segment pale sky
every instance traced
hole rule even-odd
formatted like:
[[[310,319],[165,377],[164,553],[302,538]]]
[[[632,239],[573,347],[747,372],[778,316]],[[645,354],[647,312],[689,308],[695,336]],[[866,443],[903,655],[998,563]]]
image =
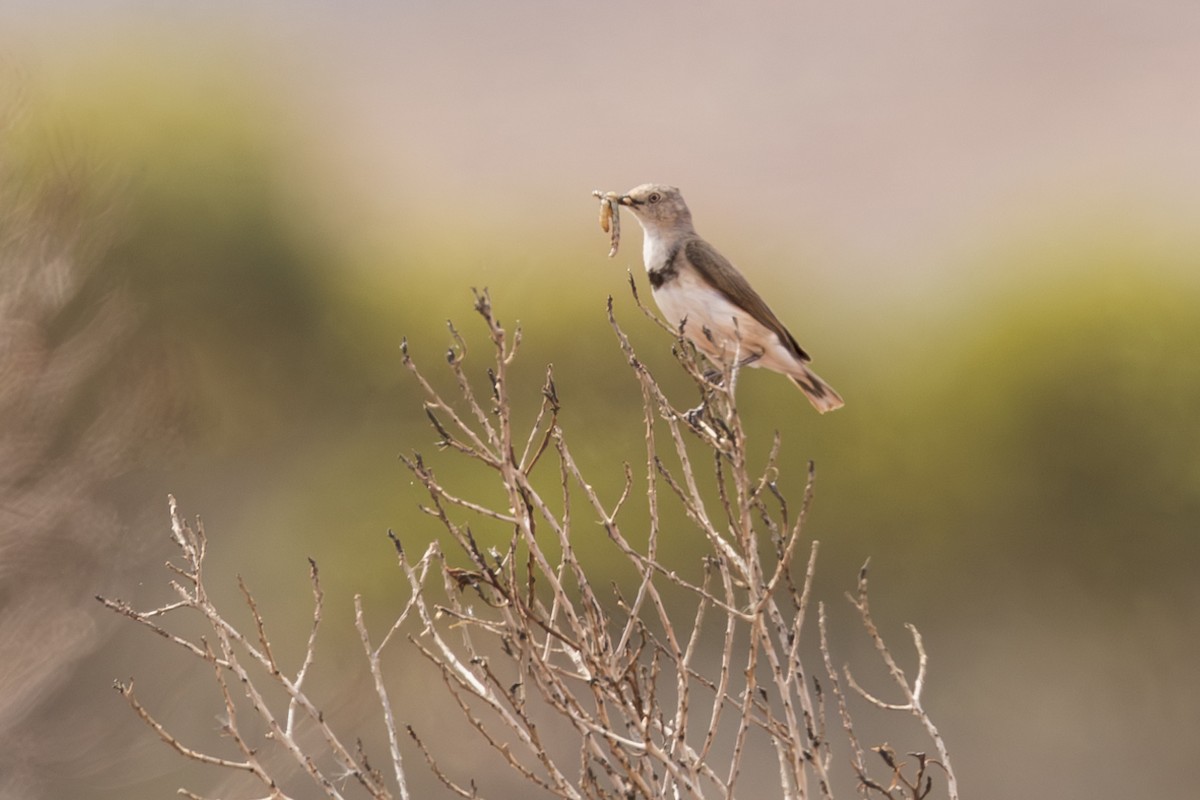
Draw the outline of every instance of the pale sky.
[[[578,218],[592,188],[624,189],[652,179],[682,186],[703,232],[718,241],[772,239],[769,247],[806,250],[870,278],[901,285],[948,277],[964,251],[1006,239],[1055,216],[1125,220],[1186,234],[1200,208],[1200,5],[1191,0],[1019,2],[929,0],[914,3],[864,2],[569,2],[215,3],[202,12],[183,2],[11,2],[0,8],[0,43],[44,66],[65,64],[134,28],[211,41],[200,52],[250,54],[262,82],[287,94],[298,124],[345,177],[345,206],[382,224],[399,213],[444,220],[471,204],[530,230]]]

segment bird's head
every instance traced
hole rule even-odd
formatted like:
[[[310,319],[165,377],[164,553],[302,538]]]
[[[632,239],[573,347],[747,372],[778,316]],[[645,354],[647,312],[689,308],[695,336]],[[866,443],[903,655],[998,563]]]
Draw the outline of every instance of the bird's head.
[[[691,215],[678,188],[662,184],[642,184],[619,198],[618,203],[632,211],[644,228],[658,228],[691,227]]]

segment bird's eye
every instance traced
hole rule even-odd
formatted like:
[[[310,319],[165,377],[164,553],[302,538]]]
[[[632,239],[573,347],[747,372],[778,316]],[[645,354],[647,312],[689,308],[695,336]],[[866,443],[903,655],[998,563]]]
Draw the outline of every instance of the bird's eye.
[[[652,204],[657,203],[662,199],[662,195],[657,192],[653,192],[647,196],[647,202]]]

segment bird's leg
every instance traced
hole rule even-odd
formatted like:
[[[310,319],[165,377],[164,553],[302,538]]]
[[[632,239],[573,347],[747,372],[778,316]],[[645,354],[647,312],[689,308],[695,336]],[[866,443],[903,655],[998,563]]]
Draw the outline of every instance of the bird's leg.
[[[700,430],[711,430],[705,421],[705,414],[706,406],[702,402],[700,405],[684,412],[683,416],[689,425]]]
[[[723,385],[724,381],[724,370],[713,366],[704,371],[703,376],[706,381],[717,386]],[[761,359],[763,353],[755,353],[739,361],[737,365],[738,369],[749,366]]]
[[[706,403],[701,403],[698,407],[685,411],[682,415],[689,426],[699,433],[707,437],[717,444],[729,438],[729,428],[718,418],[710,413]]]
[[[724,452],[731,438],[731,432],[726,424],[717,416],[711,413],[706,402],[702,402],[698,407],[683,412],[682,416],[686,422],[695,432],[708,439],[720,450]]]
[[[702,388],[702,396],[700,405],[686,411],[683,415],[687,421],[693,428],[712,434],[716,433],[704,421],[707,414],[708,401],[707,400],[710,390]],[[702,379],[707,383],[717,387],[722,385],[724,378],[724,371],[714,366],[710,366],[702,372]]]
[[[749,366],[761,359],[763,353],[759,352],[760,353],[755,353],[741,360],[738,364],[739,368]]]
[[[712,390],[703,389],[703,396],[701,402],[697,407],[687,410],[683,415],[688,424],[698,432],[710,437],[714,441],[718,442],[727,437],[728,427],[709,409],[709,401]],[[709,361],[710,366],[702,372],[702,377],[705,382],[717,388],[723,388],[725,384],[725,370],[717,366],[713,362]]]

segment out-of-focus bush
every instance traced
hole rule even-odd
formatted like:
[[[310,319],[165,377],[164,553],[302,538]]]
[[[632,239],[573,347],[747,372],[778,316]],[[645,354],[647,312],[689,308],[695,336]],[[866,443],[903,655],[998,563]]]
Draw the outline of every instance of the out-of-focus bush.
[[[362,590],[373,604],[390,595],[397,581],[382,534],[389,525],[412,541],[435,535],[394,455],[414,448],[445,470],[397,352],[401,335],[423,359],[448,345],[444,317],[472,326],[469,286],[488,286],[508,328],[523,322],[526,339],[513,379],[525,379],[532,408],[546,363],[554,363],[567,426],[575,432],[575,453],[603,497],[615,497],[623,479],[620,462],[640,459],[640,401],[603,316],[609,293],[640,351],[665,376],[670,341],[639,318],[626,293],[623,265],[636,265],[637,229],[628,224],[622,260],[608,262],[586,186],[563,186],[557,204],[579,199],[580,227],[556,232],[542,224],[546,198],[530,200],[528,223],[499,230],[468,196],[439,227],[398,219],[385,230],[364,228],[328,210],[347,188],[316,182],[284,114],[235,65],[197,64],[139,57],[48,88],[33,82],[3,140],[3,168],[31,192],[0,192],[8,242],[21,238],[12,220],[35,220],[38,246],[17,249],[60,289],[35,322],[44,352],[72,353],[71,369],[55,388],[53,413],[37,469],[64,468],[106,442],[105,469],[89,471],[92,500],[47,526],[20,529],[63,552],[78,552],[102,508],[113,533],[67,578],[86,591],[110,567],[160,553],[162,497],[169,489],[234,546],[219,551],[249,577],[269,616],[302,632],[308,620],[275,613],[302,591],[307,554],[322,562],[332,619],[348,620],[349,595]],[[915,607],[932,646],[953,646],[984,608],[997,615],[1022,596],[1041,611],[1061,583],[1081,606],[1101,597],[1117,608],[1136,597],[1196,601],[1189,569],[1200,549],[1200,427],[1194,421],[1200,402],[1200,291],[1178,266],[1197,254],[1173,253],[1108,230],[1078,242],[1007,254],[983,272],[1013,275],[985,297],[927,298],[927,318],[913,335],[910,310],[822,309],[821,319],[838,320],[832,347],[814,348],[820,370],[848,398],[845,411],[817,418],[784,380],[754,370],[743,375],[738,396],[753,439],[767,443],[773,428],[784,434],[784,472],[800,481],[807,458],[817,460],[818,490],[811,531],[824,540],[822,581],[837,595],[866,555],[876,557],[880,586]],[[141,642],[123,635],[80,670],[64,673],[27,742],[54,742],[58,759],[99,746],[95,727],[76,723],[65,740],[63,708],[92,708]],[[1068,622],[1081,641],[1109,641],[1138,621],[1075,617]],[[806,303],[784,282],[770,300],[786,321],[803,319]],[[1023,679],[1029,697],[1056,692],[1016,660],[993,669]],[[683,407],[692,404],[685,381],[663,378]],[[578,551],[606,559],[602,535]],[[1048,617],[1037,633],[1051,642],[1061,621]],[[947,661],[971,675],[968,652]],[[111,751],[93,760],[128,769]],[[156,689],[161,698],[173,693],[169,674]],[[662,546],[687,549],[689,542],[667,536]],[[330,640],[354,633],[331,625]],[[752,272],[753,252],[738,258]]]

